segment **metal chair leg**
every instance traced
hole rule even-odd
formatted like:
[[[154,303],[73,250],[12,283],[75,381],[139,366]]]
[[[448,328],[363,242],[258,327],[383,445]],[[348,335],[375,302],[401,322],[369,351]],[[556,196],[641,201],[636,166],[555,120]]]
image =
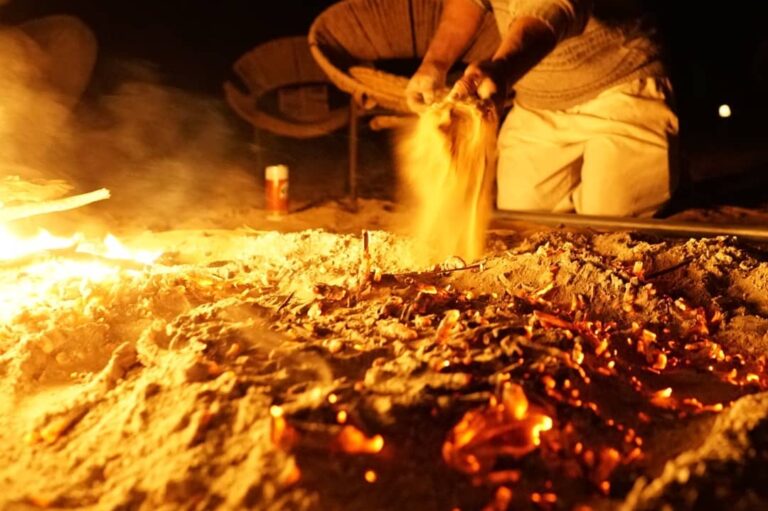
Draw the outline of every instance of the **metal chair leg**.
[[[358,105],[354,97],[350,97],[350,103],[349,142],[348,181],[348,193],[350,201],[350,205],[353,210],[357,210],[357,200],[358,196],[357,183],[358,159],[359,137],[359,124]]]

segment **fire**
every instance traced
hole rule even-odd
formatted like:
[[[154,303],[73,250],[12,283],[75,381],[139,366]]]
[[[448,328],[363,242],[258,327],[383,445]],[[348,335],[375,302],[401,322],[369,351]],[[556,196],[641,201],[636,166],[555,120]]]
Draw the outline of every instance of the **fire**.
[[[0,261],[11,261],[15,259],[23,258],[34,254],[48,250],[58,250],[70,248],[76,245],[77,241],[75,237],[69,238],[57,237],[42,229],[35,237],[24,239],[19,237],[13,233],[5,226],[0,223]]]
[[[127,261],[131,261],[148,265],[155,262],[162,252],[128,248],[112,234],[107,234],[103,241],[97,243],[90,241],[84,240],[82,235],[78,234],[68,237],[55,236],[46,230],[42,229],[34,237],[24,238],[14,233],[6,226],[0,223],[0,262],[13,262],[30,256],[43,255],[49,251],[63,250],[70,249],[75,253],[92,255],[107,259]]]
[[[19,236],[6,226],[0,223],[0,267],[12,268],[17,271],[0,273],[0,320],[9,321],[25,310],[52,299],[57,285],[63,282],[74,280],[84,282],[103,282],[111,278],[116,278],[124,268],[125,262],[143,265],[153,264],[162,252],[129,249],[116,238],[110,234],[100,243],[84,240],[82,235],[77,234],[69,237],[56,236],[45,230],[40,230],[37,235],[30,237]]]
[[[108,234],[105,238],[101,247],[88,244],[80,244],[77,252],[94,254],[109,259],[131,261],[147,265],[152,264],[156,261],[162,252],[137,249],[139,250],[130,249],[121,243],[115,236]]]

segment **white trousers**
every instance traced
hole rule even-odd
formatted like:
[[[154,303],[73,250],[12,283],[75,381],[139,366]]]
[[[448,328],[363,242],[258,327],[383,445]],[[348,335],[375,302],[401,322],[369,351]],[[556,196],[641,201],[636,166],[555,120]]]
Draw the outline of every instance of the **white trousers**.
[[[528,108],[515,104],[502,126],[498,140],[499,155],[497,170],[497,208],[509,210],[569,212],[584,214],[630,216],[649,216],[659,210],[669,199],[677,180],[673,148],[678,134],[678,119],[670,107],[670,87],[667,79],[647,78],[626,83],[605,91],[592,100],[572,108],[558,111]]]

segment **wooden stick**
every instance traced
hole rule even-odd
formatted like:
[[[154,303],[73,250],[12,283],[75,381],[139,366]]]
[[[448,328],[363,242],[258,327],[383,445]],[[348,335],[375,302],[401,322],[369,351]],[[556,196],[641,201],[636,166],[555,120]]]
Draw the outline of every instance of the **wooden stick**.
[[[0,224],[34,216],[64,211],[78,208],[89,204],[107,199],[111,196],[108,189],[103,188],[96,191],[64,198],[35,203],[0,208]]]

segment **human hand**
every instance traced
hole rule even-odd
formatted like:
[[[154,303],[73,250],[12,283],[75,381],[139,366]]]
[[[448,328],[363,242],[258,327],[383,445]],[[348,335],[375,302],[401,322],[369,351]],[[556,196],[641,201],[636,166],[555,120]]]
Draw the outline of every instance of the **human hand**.
[[[437,65],[427,62],[423,62],[419,68],[410,79],[405,91],[408,107],[414,112],[421,112],[437,100],[445,93],[446,85],[446,71]]]
[[[448,95],[448,100],[459,101],[471,99],[488,100],[492,101],[500,112],[506,99],[507,85],[507,80],[500,64],[495,61],[484,61],[471,64],[466,68],[463,76],[456,82]]]

